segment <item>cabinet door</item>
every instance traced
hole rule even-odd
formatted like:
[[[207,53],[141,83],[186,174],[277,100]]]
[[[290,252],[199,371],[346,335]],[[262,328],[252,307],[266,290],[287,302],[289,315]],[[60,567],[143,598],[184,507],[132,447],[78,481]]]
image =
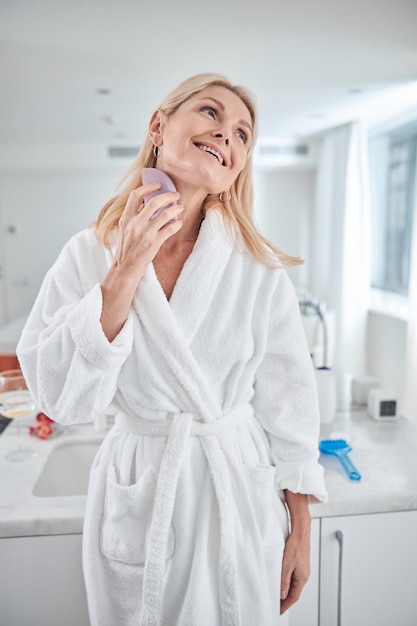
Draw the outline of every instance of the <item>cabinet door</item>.
[[[405,626],[417,625],[417,589],[415,580],[417,569],[417,511],[410,511],[323,519],[321,527],[320,611],[320,626]]]
[[[311,529],[311,573],[310,578],[303,590],[300,600],[289,610],[289,626],[318,626],[318,610],[319,588],[319,556],[320,534],[320,519],[313,519]]]
[[[81,564],[81,534],[71,535],[41,536],[9,538],[0,538],[0,625],[5,626],[89,626],[88,611]]]

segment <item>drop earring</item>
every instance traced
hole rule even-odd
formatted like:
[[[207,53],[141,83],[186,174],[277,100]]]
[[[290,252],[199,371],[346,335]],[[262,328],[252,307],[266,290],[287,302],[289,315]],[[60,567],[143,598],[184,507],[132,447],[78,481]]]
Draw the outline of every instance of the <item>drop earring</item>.
[[[231,199],[231,195],[229,190],[225,190],[227,191],[222,191],[219,195],[219,199],[222,203],[225,202],[229,202]]]

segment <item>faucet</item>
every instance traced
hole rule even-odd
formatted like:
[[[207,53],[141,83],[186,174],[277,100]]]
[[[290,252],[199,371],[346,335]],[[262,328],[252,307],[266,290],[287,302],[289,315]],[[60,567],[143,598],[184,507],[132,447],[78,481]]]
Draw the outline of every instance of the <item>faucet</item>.
[[[311,294],[306,294],[303,299],[299,300],[299,305],[302,315],[309,315],[308,311],[311,310],[318,316],[322,325],[323,333],[323,363],[322,367],[327,368],[328,337],[327,327],[327,323],[325,317],[326,307],[326,303],[323,301],[321,301],[317,298],[311,296]]]

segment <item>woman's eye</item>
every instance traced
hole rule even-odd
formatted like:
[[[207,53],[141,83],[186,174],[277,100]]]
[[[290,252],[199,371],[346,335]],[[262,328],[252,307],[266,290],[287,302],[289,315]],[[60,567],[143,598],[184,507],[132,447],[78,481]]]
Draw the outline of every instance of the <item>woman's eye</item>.
[[[206,113],[212,117],[215,118],[216,114],[215,110],[211,107],[207,106],[203,107],[201,109],[202,112]]]
[[[247,141],[247,136],[245,132],[241,130],[238,130],[236,134],[243,143],[246,143]]]

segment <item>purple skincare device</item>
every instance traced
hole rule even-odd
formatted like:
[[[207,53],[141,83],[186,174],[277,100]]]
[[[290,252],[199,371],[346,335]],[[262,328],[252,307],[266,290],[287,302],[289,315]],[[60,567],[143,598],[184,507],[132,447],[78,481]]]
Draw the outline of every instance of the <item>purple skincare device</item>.
[[[144,168],[142,171],[142,181],[144,184],[151,183],[161,183],[161,187],[144,198],[145,205],[153,197],[165,192],[176,192],[175,186],[171,178],[161,170],[154,168]],[[160,208],[152,215],[151,219],[156,218],[164,209],[174,205],[177,202],[172,202],[165,206]]]

